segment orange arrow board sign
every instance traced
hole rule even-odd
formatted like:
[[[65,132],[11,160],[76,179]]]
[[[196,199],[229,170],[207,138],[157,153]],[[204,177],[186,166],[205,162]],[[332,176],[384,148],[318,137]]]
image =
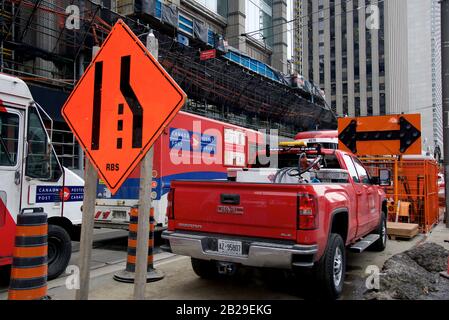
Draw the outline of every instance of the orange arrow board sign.
[[[120,20],[115,25],[95,58],[89,66],[64,105],[61,113],[74,133],[86,154],[97,169],[100,177],[114,194],[147,152],[161,133],[185,103],[186,95],[182,90],[150,53],[124,22]]]
[[[420,114],[406,114],[402,115],[376,116],[371,117],[343,118],[338,118],[338,127],[339,149],[359,155],[402,155],[421,154],[421,118]]]

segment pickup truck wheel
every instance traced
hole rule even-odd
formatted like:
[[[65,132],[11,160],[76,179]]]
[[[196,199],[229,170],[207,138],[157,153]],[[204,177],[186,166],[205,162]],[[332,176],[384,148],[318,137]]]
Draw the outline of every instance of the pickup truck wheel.
[[[373,250],[374,251],[381,252],[385,250],[387,241],[387,224],[386,213],[382,211],[382,215],[381,222],[377,229],[374,233],[379,235],[380,237],[377,241],[373,243],[369,249]]]
[[[191,258],[191,262],[193,271],[200,277],[206,279],[212,279],[217,277],[218,275],[218,270],[215,263],[209,261],[193,258]]]
[[[63,273],[66,269],[71,257],[71,253],[72,249],[70,236],[65,229],[59,226],[49,224],[48,227],[48,279],[51,280],[56,278]]]
[[[336,299],[340,297],[343,289],[346,267],[346,255],[344,242],[342,238],[339,234],[331,234],[329,238],[328,246],[323,256],[316,266],[317,290],[318,297],[326,299]]]

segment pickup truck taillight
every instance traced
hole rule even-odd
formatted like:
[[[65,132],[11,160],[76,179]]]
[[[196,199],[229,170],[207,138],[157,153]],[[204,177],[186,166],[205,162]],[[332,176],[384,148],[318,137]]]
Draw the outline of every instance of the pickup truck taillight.
[[[174,189],[170,189],[170,190],[167,196],[167,208],[166,215],[168,219],[174,219],[174,202],[173,204],[174,198]]]
[[[312,230],[318,228],[318,215],[317,204],[316,200],[314,196],[309,194],[298,194],[298,229],[303,230]]]

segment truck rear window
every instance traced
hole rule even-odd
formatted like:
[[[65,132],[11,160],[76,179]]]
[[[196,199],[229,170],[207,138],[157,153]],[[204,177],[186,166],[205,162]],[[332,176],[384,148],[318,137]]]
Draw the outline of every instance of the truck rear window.
[[[298,165],[299,158],[299,154],[280,154],[278,160],[278,168],[280,169],[288,167],[297,167]],[[334,155],[325,155],[323,160],[322,163],[322,168],[327,169],[342,169],[338,160],[336,156]],[[316,155],[308,155],[307,158],[311,160],[317,157]]]

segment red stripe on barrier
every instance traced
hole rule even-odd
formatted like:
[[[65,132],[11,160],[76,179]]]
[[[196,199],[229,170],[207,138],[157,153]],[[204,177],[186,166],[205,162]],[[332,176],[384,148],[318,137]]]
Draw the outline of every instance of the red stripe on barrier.
[[[14,250],[14,257],[24,258],[35,257],[39,257],[46,256],[48,252],[47,245],[42,245],[44,246],[28,247],[15,247]]]
[[[27,279],[31,278],[35,278],[47,276],[47,272],[48,268],[46,264],[42,266],[35,267],[29,268],[15,268],[13,267],[11,271],[11,278],[17,279],[21,279],[25,278]]]
[[[40,288],[27,290],[9,290],[8,297],[9,300],[36,300],[44,298],[47,294],[47,286],[45,286]]]
[[[31,236],[39,236],[46,235],[48,232],[48,228],[47,224],[43,224],[45,225],[31,226],[17,226],[16,229],[16,236],[28,237]]]

